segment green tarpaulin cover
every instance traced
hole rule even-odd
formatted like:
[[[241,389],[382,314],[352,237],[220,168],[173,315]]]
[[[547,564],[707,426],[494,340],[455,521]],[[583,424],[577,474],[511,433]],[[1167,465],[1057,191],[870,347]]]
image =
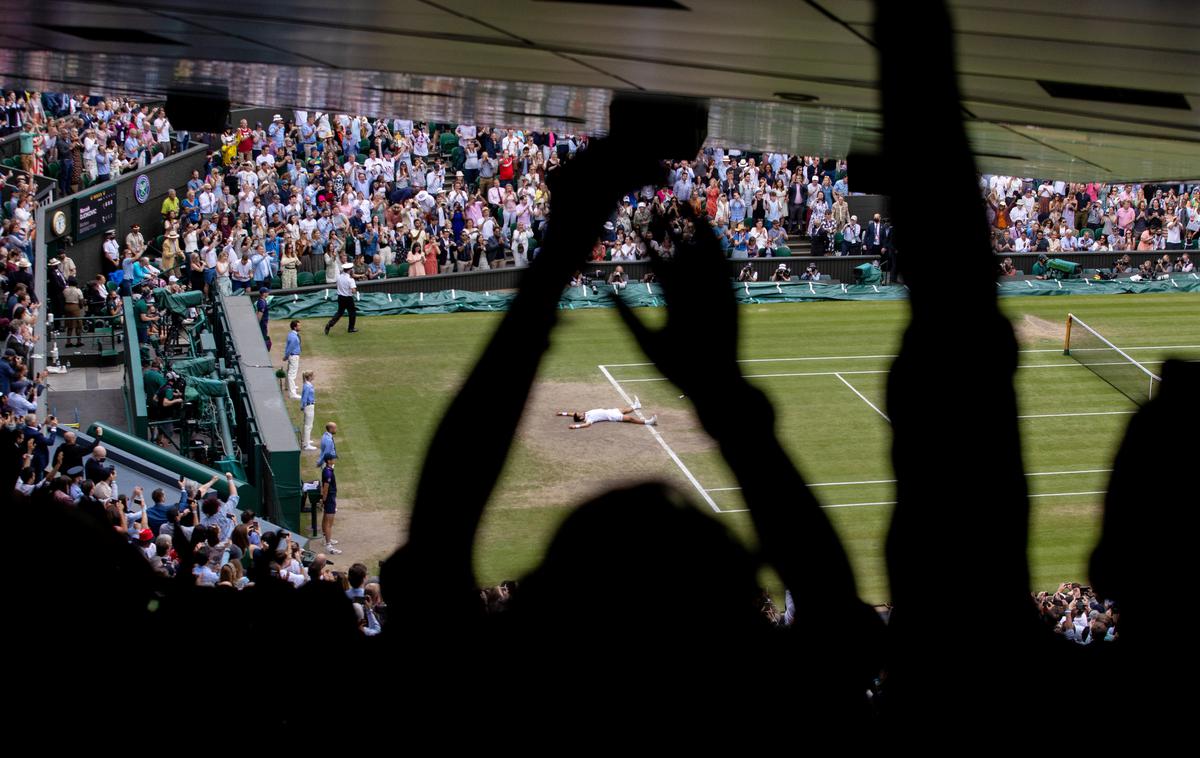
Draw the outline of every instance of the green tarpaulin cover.
[[[227,393],[225,381],[200,377],[189,377],[186,384],[185,399],[190,402],[203,397],[226,397]]]
[[[484,293],[461,290],[448,290],[439,292],[407,294],[367,293],[359,295],[357,302],[358,314],[367,316],[470,311],[505,311],[516,293]],[[901,285],[851,284],[826,284],[818,282],[793,281],[784,283],[731,283],[736,299],[742,303],[797,302],[819,300],[898,300],[907,298],[907,288]],[[1097,281],[1084,279],[1066,280],[1032,280],[997,282],[999,296],[1064,295],[1139,293],[1173,293],[1200,292],[1200,277],[1178,275],[1170,280],[1134,282],[1128,279]],[[610,285],[598,284],[594,294],[590,287],[569,288],[564,291],[559,303],[559,309],[609,308],[618,297],[632,307],[656,307],[665,305],[661,287],[656,284],[633,283],[619,290]],[[330,318],[336,311],[336,296],[328,289],[301,295],[274,296],[270,298],[270,314],[273,319]],[[956,284],[948,278],[944,286],[952,289]]]
[[[216,366],[216,359],[210,356],[202,356],[196,358],[176,360],[170,361],[170,368],[183,375],[190,377],[206,377],[214,371]]]

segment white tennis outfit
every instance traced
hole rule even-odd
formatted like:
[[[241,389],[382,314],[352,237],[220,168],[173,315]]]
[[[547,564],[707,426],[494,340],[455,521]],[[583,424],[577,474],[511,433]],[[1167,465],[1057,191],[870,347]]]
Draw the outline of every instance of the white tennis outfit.
[[[612,422],[619,422],[623,421],[624,415],[620,409],[614,408],[608,409],[596,409],[590,410],[585,413],[585,423]]]

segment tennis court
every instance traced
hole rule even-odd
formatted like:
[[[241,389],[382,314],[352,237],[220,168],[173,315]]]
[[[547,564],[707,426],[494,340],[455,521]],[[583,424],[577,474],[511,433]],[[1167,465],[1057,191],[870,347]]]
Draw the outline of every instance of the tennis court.
[[[847,544],[862,586],[869,595],[886,583],[882,546],[895,497],[894,475],[890,463],[891,430],[886,407],[886,378],[893,354],[838,354],[758,357],[741,360],[743,375],[775,401],[779,436]],[[1031,531],[1041,532],[1040,539],[1031,541],[1031,561],[1049,577],[1056,571],[1078,572],[1096,530],[1112,461],[1130,417],[1138,410],[1138,404],[1111,382],[1143,390],[1143,371],[1095,341],[1082,340],[1076,324],[1078,346],[1069,357],[1059,347],[1026,347],[1020,353],[1016,382],[1020,423],[1031,503]],[[665,424],[647,429],[700,499],[738,531],[749,529],[745,503],[734,478],[715,450],[695,451],[677,450],[672,439],[689,437],[701,430]],[[596,368],[624,403],[636,395],[648,409],[675,408],[689,402],[650,363],[603,364]],[[1200,344],[1122,345],[1125,353],[1154,373],[1168,356],[1200,361]],[[952,372],[952,363],[938,370]],[[1059,542],[1052,532],[1063,532]]]
[[[649,477],[668,481],[751,545],[757,540],[745,504],[713,441],[699,428],[692,404],[649,363],[613,310],[563,311],[520,429],[480,530],[475,560],[481,583],[519,577],[536,565],[559,523],[577,503],[614,486]],[[904,301],[741,305],[739,309],[742,372],[766,393],[775,408],[779,438],[826,510],[848,552],[863,597],[874,602],[889,599],[883,546],[895,499],[885,392],[887,373],[909,315]],[[1200,322],[1194,295],[1064,297],[1002,299],[1000,303],[1018,331],[1022,367],[1017,375],[1024,454],[1032,496],[1029,558],[1034,586],[1043,589],[1086,577],[1087,558],[1098,534],[1109,466],[1136,404],[1062,350],[1066,316],[1070,310],[1154,370],[1169,356],[1200,361]],[[355,339],[309,338],[303,366],[317,370],[319,419],[339,422],[339,482],[343,487],[348,555],[371,565],[394,550],[433,429],[500,318],[500,313],[458,313],[426,317],[385,316],[366,319]],[[568,431],[555,410],[616,406],[624,400],[638,394],[647,412],[660,415],[657,429],[605,424],[583,431]],[[955,362],[964,347],[947,343],[943,359],[930,367],[930,381],[955,382]],[[477,449],[463,430],[463,471],[470,471]],[[638,313],[651,327],[661,324],[665,309],[645,308]],[[764,587],[781,589],[766,576]]]

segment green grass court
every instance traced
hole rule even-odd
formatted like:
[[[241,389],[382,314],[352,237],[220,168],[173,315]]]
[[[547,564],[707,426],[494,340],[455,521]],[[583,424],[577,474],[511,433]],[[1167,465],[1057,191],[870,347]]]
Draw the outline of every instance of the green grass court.
[[[518,577],[537,563],[546,542],[570,507],[615,483],[653,476],[667,480],[748,541],[753,530],[733,477],[690,413],[690,403],[647,362],[615,312],[607,310],[564,311],[502,481],[490,504],[477,546],[476,573],[482,584]],[[909,314],[906,302],[821,302],[740,306],[742,371],[774,400],[779,435],[835,525],[851,557],[862,597],[875,602],[889,598],[882,549],[894,499],[885,398],[886,372]],[[1062,329],[1069,310],[1155,371],[1168,356],[1200,361],[1200,298],[1182,294],[1008,298],[1001,305],[1017,327],[1023,353],[1016,381],[1031,499],[1030,562],[1035,589],[1084,578],[1087,558],[1098,534],[1103,495],[1112,458],[1136,404],[1062,352]],[[342,534],[347,556],[374,565],[397,545],[429,438],[444,409],[501,316],[497,313],[448,314],[361,319],[359,335],[321,334],[321,321],[306,321],[303,367],[317,370],[317,421],[337,420]],[[657,430],[615,423],[569,433],[552,413],[557,406],[608,407],[624,404],[622,393],[639,396],[647,412],[660,414]],[[470,475],[473,461],[495,452],[476,447],[472,429],[463,429],[460,453],[463,475]],[[945,365],[930,368],[937,381],[953,381],[956,346],[947,344]],[[665,309],[641,309],[645,321],[657,324]],[[276,323],[278,345],[287,325]],[[304,473],[313,474],[312,458],[306,458]]]

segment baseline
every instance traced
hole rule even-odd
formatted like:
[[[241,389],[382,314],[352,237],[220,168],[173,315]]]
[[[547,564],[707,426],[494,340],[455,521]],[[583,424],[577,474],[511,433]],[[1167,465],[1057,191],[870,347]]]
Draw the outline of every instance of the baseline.
[[[1113,469],[1109,468],[1095,469],[1041,472],[1030,472],[1025,474],[1026,477],[1082,475],[1100,473],[1111,473]],[[849,486],[880,484],[889,484],[896,483],[895,478],[885,480],[870,480],[812,483],[804,485],[809,488],[820,487]],[[708,489],[709,492],[740,491],[742,487],[722,487]]]
[[[877,502],[847,503],[837,504],[821,505],[820,507],[824,509],[893,505],[897,504],[897,501],[879,501]],[[1045,493],[1026,496],[1031,499],[1036,498],[1054,497],[1083,496],[1102,494],[1107,494],[1107,491],[1081,491],[1077,492],[1053,493]],[[734,513],[749,512],[749,508],[737,509],[722,510],[717,512],[724,513]]]
[[[720,513],[721,509],[677,455],[654,426],[645,425],[645,428],[649,430],[653,436],[679,468],[688,480],[714,512]],[[628,407],[633,405],[631,399],[616,380],[612,376],[605,365],[599,365],[598,368],[617,391]],[[637,411],[640,418],[642,413]]]
[[[786,362],[838,360],[875,359],[893,359],[900,356],[894,354],[881,354],[877,355],[812,356],[800,357],[738,359],[738,363]],[[1121,347],[1124,351],[1156,350],[1200,349],[1200,345],[1154,345],[1152,346],[1141,346]],[[1043,348],[1039,349],[1026,349],[1018,350],[1018,354],[1062,353],[1062,348]],[[635,362],[637,363],[603,364],[609,368],[652,366],[654,362]],[[1100,350],[1103,348],[1094,348],[1091,350]]]
[[[823,376],[851,375],[890,374],[890,369],[873,370],[830,371],[818,372],[789,372],[754,374],[743,375],[744,379],[761,378]],[[1072,367],[1083,368],[1098,366],[1130,365],[1126,362],[1111,362],[1082,364],[1075,362],[1063,362],[1065,363],[1037,364],[1018,366],[1018,370],[1029,369],[1062,368]],[[650,377],[648,378],[636,378],[620,379],[620,383],[660,382],[669,380],[665,377]],[[1157,365],[1165,363],[1165,361],[1143,361],[1141,365]],[[631,365],[654,365],[652,364],[627,364]]]

